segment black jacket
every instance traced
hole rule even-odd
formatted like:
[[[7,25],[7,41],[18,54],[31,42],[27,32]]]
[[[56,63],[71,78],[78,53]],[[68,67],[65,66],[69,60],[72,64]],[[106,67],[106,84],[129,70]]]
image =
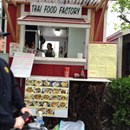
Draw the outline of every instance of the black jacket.
[[[0,130],[3,128],[1,127],[13,127],[15,122],[15,120],[12,115],[13,109],[12,110],[13,106],[14,105],[19,111],[23,106],[24,108],[20,94],[19,90],[18,92],[17,84],[13,75],[10,69],[8,64],[2,59],[0,57]]]

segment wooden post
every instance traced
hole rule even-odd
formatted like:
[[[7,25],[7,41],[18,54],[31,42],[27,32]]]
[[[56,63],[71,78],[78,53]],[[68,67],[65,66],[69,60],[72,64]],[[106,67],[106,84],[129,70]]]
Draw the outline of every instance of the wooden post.
[[[15,41],[15,33],[13,27],[13,26],[9,12],[6,6],[6,4],[5,0],[2,0],[2,5],[3,3],[4,10],[7,16],[7,20],[9,24],[10,29],[13,39],[14,43]]]
[[[96,32],[95,37],[95,41],[97,41],[100,30],[100,29],[102,25],[105,12],[107,6],[108,0],[105,0],[105,4],[104,4],[102,12],[99,20]]]
[[[95,32],[94,34],[95,31],[94,30],[95,26],[95,22],[94,24],[95,20],[95,9],[91,9],[91,22],[90,35],[90,41],[94,41],[94,36]]]
[[[105,0],[101,0],[97,7],[96,6],[96,11],[98,11],[101,7]]]
[[[16,43],[19,43],[20,42],[20,25],[19,25],[16,23]],[[21,12],[21,5],[20,4],[17,4],[17,14],[16,14],[16,18],[20,17],[21,14],[20,12]],[[17,21],[16,21],[17,22]]]
[[[11,2],[12,2],[14,6],[18,6],[17,5],[15,0],[11,0]]]

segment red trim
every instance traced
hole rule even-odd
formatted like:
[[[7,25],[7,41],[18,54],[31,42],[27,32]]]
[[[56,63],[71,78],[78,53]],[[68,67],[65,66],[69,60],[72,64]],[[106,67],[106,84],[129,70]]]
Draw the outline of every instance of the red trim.
[[[30,12],[30,5],[25,5],[24,11],[26,12]]]
[[[82,7],[82,15],[87,15],[88,13],[88,9],[84,7]]]
[[[16,13],[13,12],[16,12],[16,9],[14,5],[13,4],[9,4],[8,9],[10,16],[11,16],[11,20],[13,25],[14,33],[16,33],[16,24],[17,22],[16,19],[17,21],[16,17]],[[14,41],[12,36],[11,33],[9,25],[8,20],[7,22],[7,32],[9,32],[10,34],[7,38],[6,48],[6,52],[9,53],[10,43],[11,42],[13,42]]]
[[[107,41],[109,42],[99,42],[101,41],[97,42],[99,41],[93,41],[95,42],[90,42],[90,44],[117,44],[113,42],[114,43]]]
[[[43,16],[45,17],[41,16],[27,16],[21,19],[18,19],[18,21],[23,21],[27,22],[25,21],[30,22],[45,22],[54,23],[58,23],[73,24],[89,24],[89,21],[85,19],[77,18],[63,18],[51,17],[47,17]]]
[[[100,9],[97,13],[96,11],[95,18],[95,27],[94,25],[95,29],[94,28],[95,32],[96,34],[96,32],[99,21],[102,11],[102,9]],[[103,32],[104,22],[103,20],[102,25],[100,29],[99,34],[97,40],[98,41],[103,41]],[[95,34],[94,35],[95,37]]]
[[[67,65],[60,65],[46,64],[33,64],[31,75],[47,76],[59,76],[63,77],[64,75],[64,68],[66,67],[70,67],[70,77],[73,77],[74,75],[74,73],[80,73],[83,67],[84,69],[84,66]],[[11,56],[9,59],[9,64],[11,65],[13,59]]]
[[[31,75],[37,75],[52,76],[59,76],[63,77],[64,75],[64,68],[66,67],[70,67],[70,77],[73,77],[74,75],[74,73],[80,73],[82,68],[83,68],[83,66],[79,66],[65,65],[58,65],[44,64],[34,64],[33,66]]]
[[[120,31],[118,31],[116,32],[108,37],[107,36],[107,41],[112,41],[119,38],[122,34],[122,32]]]

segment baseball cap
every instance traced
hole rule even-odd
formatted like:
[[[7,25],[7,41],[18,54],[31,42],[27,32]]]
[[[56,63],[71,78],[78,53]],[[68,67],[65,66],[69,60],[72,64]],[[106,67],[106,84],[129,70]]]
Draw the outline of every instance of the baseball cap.
[[[5,32],[5,33],[1,31],[0,32],[0,36],[7,36],[11,33]]]

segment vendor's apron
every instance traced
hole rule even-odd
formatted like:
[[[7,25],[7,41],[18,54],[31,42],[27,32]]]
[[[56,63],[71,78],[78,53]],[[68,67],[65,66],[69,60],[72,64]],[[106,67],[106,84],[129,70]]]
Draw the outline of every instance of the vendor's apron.
[[[52,52],[48,52],[48,50],[45,54],[46,57],[53,57]]]

